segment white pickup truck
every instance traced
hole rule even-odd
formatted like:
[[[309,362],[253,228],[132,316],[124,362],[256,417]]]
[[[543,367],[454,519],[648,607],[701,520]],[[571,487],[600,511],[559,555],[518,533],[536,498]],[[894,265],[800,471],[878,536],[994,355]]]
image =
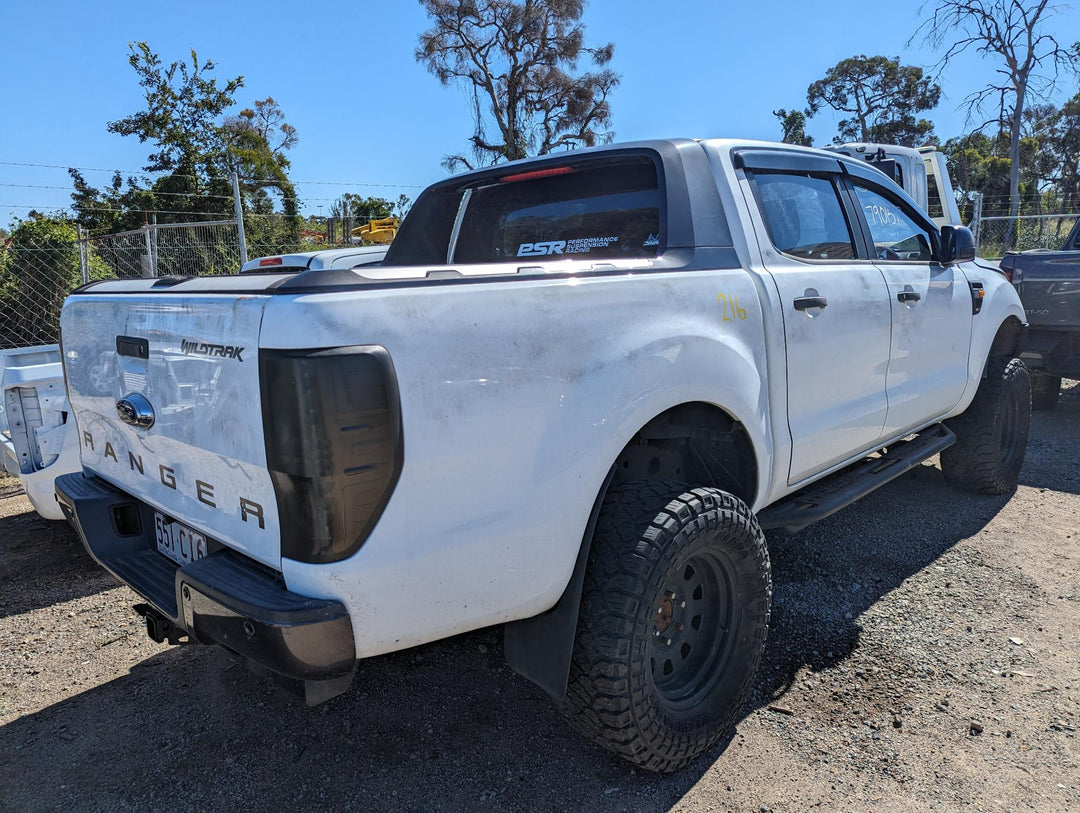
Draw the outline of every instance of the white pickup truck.
[[[64,362],[84,471],[57,479],[57,498],[95,559],[147,599],[141,609],[153,638],[221,644],[317,702],[347,689],[357,660],[502,623],[509,664],[549,692],[575,729],[651,771],[674,771],[714,743],[737,714],[755,677],[770,617],[771,573],[763,528],[798,529],[839,509],[937,453],[947,481],[977,491],[1002,494],[1015,487],[1025,450],[1030,405],[1028,376],[1018,356],[1025,318],[1016,293],[1002,273],[975,263],[972,235],[963,227],[938,227],[896,185],[860,158],[772,143],[731,140],[656,140],[577,151],[470,172],[435,184],[419,197],[381,265],[303,273],[91,283],[69,297],[62,315]]]

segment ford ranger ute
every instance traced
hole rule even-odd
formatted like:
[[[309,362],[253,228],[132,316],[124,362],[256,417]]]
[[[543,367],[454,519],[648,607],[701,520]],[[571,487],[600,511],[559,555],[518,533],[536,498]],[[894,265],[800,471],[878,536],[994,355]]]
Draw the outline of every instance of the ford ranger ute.
[[[1025,450],[1030,406],[1028,374],[1019,354],[1025,317],[1015,290],[1000,272],[975,265],[972,236],[964,227],[937,226],[890,179],[860,158],[779,144],[730,140],[657,140],[576,151],[469,172],[434,184],[418,198],[381,265],[313,272],[94,282],[71,294],[62,313],[63,360],[84,470],[57,478],[57,499],[94,558],[137,592],[151,637],[221,645],[316,703],[348,689],[358,660],[501,623],[511,667],[546,690],[575,729],[647,770],[675,771],[716,742],[740,710],[759,665],[770,615],[771,577],[764,528],[799,530],[937,454],[950,484],[996,495],[1014,489]]]

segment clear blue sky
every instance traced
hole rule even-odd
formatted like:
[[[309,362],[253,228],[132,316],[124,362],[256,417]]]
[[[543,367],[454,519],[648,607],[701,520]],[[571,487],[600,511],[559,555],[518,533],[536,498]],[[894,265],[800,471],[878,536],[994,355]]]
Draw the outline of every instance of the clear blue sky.
[[[273,95],[301,137],[290,157],[305,213],[317,214],[344,190],[395,198],[444,176],[440,158],[463,147],[471,129],[468,98],[460,88],[444,88],[412,58],[417,36],[428,24],[419,4],[410,0],[361,0],[352,3],[240,2],[7,2],[0,18],[0,161],[135,170],[144,165],[148,146],[105,132],[106,123],[142,108],[141,93],[127,59],[129,41],[146,40],[165,62],[185,58],[191,47],[217,64],[219,77],[245,76],[237,101],[243,106]],[[806,87],[840,59],[857,53],[899,55],[904,62],[929,67],[938,56],[907,43],[919,20],[919,1],[899,0],[889,3],[767,2],[729,4],[705,0],[592,0],[585,13],[588,43],[615,42],[614,68],[623,78],[611,101],[618,141],[658,136],[779,138],[774,108],[804,106]],[[0,226],[34,207],[47,210],[69,205],[70,184],[64,170],[0,164]],[[946,94],[932,117],[942,139],[962,133],[965,117],[957,109],[965,95],[986,82],[993,65],[972,56],[956,64],[940,79]],[[1051,23],[1062,44],[1080,41],[1080,13],[1067,9]],[[823,112],[808,128],[818,143],[828,143],[835,131],[835,118]],[[1076,78],[1065,78],[1058,99],[1076,92]],[[103,183],[108,173],[87,172],[88,181]]]

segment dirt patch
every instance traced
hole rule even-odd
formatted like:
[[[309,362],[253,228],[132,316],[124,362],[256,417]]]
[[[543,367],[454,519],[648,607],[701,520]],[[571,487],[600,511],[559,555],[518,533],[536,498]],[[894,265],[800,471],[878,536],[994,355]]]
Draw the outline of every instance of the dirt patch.
[[[729,739],[676,776],[660,777],[637,772],[571,733],[543,694],[503,665],[500,630],[491,629],[362,663],[350,692],[313,711],[271,689],[219,649],[155,645],[130,609],[137,597],[94,565],[66,525],[39,520],[8,480],[0,479],[0,809],[33,810],[61,807],[92,810],[233,808],[436,809],[769,810],[1080,809],[1080,566],[1080,386],[1072,385],[1054,412],[1036,413],[1020,489],[1009,499],[972,496],[949,488],[929,463],[828,520],[795,535],[770,534],[776,601],[766,659],[751,702]]]

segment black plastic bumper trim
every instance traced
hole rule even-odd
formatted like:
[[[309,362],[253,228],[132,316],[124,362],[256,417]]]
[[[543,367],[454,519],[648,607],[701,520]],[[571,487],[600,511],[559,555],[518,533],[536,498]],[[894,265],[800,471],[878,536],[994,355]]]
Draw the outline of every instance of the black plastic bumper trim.
[[[336,601],[310,598],[288,591],[277,574],[229,549],[220,549],[204,558],[180,567],[153,548],[151,508],[97,477],[76,473],[56,478],[56,496],[65,515],[74,526],[89,554],[102,566],[133,589],[198,642],[219,644],[277,674],[300,680],[327,680],[350,675],[356,661],[352,624],[344,605]],[[115,507],[137,505],[143,517],[143,533],[121,535],[112,519]]]

